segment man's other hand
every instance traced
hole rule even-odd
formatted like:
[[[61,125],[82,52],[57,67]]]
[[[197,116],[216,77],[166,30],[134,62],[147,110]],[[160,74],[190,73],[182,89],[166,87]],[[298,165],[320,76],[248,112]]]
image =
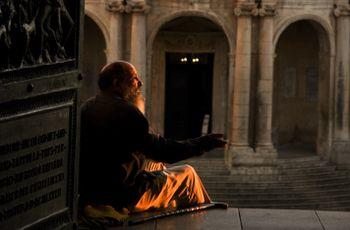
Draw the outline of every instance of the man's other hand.
[[[202,150],[206,152],[216,148],[224,147],[225,146],[227,142],[224,140],[223,139],[223,134],[209,134],[196,138],[192,139],[191,142],[195,144]]]

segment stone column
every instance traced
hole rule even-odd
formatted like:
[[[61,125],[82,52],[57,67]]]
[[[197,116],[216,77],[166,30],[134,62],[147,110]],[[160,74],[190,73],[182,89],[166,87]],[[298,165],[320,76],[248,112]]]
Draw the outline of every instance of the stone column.
[[[349,110],[350,102],[349,104],[350,97],[349,90],[350,84],[349,78],[350,70],[349,72],[350,58],[350,43],[349,45],[350,37],[350,6],[346,0],[338,0],[333,12],[336,18],[336,46],[335,69],[335,113],[334,136],[331,159],[337,163],[339,167],[347,168],[350,169],[350,144],[349,121],[350,117]]]
[[[131,24],[131,39],[130,44],[131,48],[130,55],[130,62],[135,66],[138,71],[138,73],[143,81],[144,84],[147,82],[145,77],[146,73],[146,41],[146,14],[149,12],[150,8],[146,3],[145,0],[126,0],[127,4],[125,10],[128,13],[132,13]],[[147,88],[145,84],[143,88],[144,91]]]
[[[251,103],[251,72],[252,34],[252,16],[258,16],[260,12],[257,4],[244,2],[239,4],[237,8],[235,8],[235,13],[238,17],[237,20],[237,34],[234,79],[234,88],[232,110],[232,125],[230,139],[229,153],[231,157],[232,166],[230,170],[231,174],[241,174],[245,175],[252,174],[265,174],[276,173],[275,160],[265,156],[269,154],[256,154],[253,150],[249,136],[251,125],[249,124],[251,111],[250,112]],[[271,69],[267,68],[262,70],[265,77],[269,76]],[[261,119],[264,123],[268,118],[268,112]],[[268,31],[264,36],[265,41],[272,31]],[[263,99],[264,105],[270,100]],[[269,27],[269,23],[263,25]],[[266,63],[270,63],[272,61],[266,61]],[[264,82],[262,82],[261,87],[263,87]],[[266,140],[262,139],[261,143]],[[270,52],[264,50],[264,52]]]
[[[122,39],[123,33],[122,29],[123,23],[123,15],[125,8],[124,1],[122,0],[110,0],[106,2],[106,9],[111,12],[112,12],[110,23],[110,38],[109,43],[107,49],[107,62],[110,63],[116,60],[124,59],[123,58],[122,54],[123,50],[123,37]]]
[[[233,98],[232,107],[231,124],[232,124],[229,137],[230,137],[230,148],[234,151],[251,151],[249,144],[249,126],[251,83],[251,53],[252,43],[251,39],[252,33],[252,15],[257,6],[253,3],[242,3],[233,11],[237,17],[237,32],[236,49],[235,64],[233,88]]]
[[[259,44],[258,48],[259,56],[257,88],[257,104],[256,102],[257,112],[255,144],[255,151],[258,152],[268,154],[276,154],[276,151],[273,146],[272,141],[272,115],[273,93],[273,80],[274,58],[274,47],[273,43],[274,25],[273,17],[276,13],[276,6],[272,4],[263,4],[261,8],[259,8],[260,23],[259,38]]]
[[[228,91],[227,91],[229,96],[227,102],[228,103],[227,108],[227,125],[230,129],[227,133],[227,138],[228,140],[232,140],[232,136],[231,138],[232,133],[231,129],[233,124],[232,121],[232,112],[233,92],[233,87],[234,73],[234,69],[235,57],[234,53],[230,52],[229,54],[228,52],[228,63],[229,67],[228,74],[229,78],[228,83]],[[232,166],[232,157],[230,151],[225,151],[224,157],[225,159],[225,163],[228,169],[230,170]]]
[[[335,140],[349,140],[349,75],[349,69],[350,61],[349,57],[350,47],[350,10],[349,5],[345,5],[336,5],[336,8],[334,10],[334,14],[336,17],[336,46],[335,69],[335,77],[336,81],[335,88],[336,105],[335,110]]]

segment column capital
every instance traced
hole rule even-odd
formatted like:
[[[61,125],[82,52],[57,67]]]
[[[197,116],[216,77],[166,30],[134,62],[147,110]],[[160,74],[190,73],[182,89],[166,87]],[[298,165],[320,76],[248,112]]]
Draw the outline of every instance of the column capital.
[[[151,7],[147,4],[145,0],[126,0],[125,12],[128,13],[145,13],[147,14],[150,10]]]
[[[276,4],[264,4],[260,5],[255,3],[240,3],[234,10],[234,14],[237,16],[253,16],[268,17],[272,17],[276,15],[277,13]]]
[[[333,13],[335,17],[348,16],[350,16],[350,5],[348,4],[335,4],[334,6]]]
[[[258,16],[259,14],[259,12],[258,5],[254,3],[240,3],[234,10],[234,14],[239,17],[242,16]]]
[[[106,8],[106,10],[107,10],[113,13],[123,13],[125,11],[125,7],[124,2],[123,0],[106,0],[105,4]]]
[[[272,17],[276,15],[277,15],[277,9],[276,4],[264,4],[258,9],[259,11],[258,15],[261,17]]]

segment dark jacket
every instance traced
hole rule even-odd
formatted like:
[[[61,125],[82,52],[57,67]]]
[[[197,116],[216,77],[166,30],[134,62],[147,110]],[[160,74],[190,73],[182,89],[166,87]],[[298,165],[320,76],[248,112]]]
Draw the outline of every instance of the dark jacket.
[[[124,207],[137,201],[142,193],[144,179],[140,177],[141,170],[142,158],[148,158],[157,161],[167,163],[173,163],[202,153],[203,151],[195,144],[190,141],[181,142],[167,139],[149,132],[149,123],[145,117],[134,105],[119,97],[99,95],[90,99],[83,104],[81,114],[81,139],[80,172],[80,180],[79,187],[82,203],[90,202],[98,204],[109,204],[115,206]]]

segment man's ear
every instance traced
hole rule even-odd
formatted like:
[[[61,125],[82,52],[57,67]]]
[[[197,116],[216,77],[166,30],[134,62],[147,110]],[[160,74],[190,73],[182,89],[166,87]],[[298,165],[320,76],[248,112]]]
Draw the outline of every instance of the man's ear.
[[[113,79],[112,84],[113,89],[119,91],[121,90],[121,85],[119,80],[117,79]]]

